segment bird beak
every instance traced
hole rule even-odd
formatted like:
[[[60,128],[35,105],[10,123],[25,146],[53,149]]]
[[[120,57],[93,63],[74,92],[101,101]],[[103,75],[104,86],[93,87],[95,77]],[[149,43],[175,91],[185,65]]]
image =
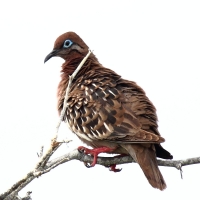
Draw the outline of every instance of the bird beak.
[[[53,51],[49,53],[46,57],[44,61],[44,64],[46,62],[51,58],[55,56],[57,56],[58,52],[60,51],[58,50],[53,50]]]

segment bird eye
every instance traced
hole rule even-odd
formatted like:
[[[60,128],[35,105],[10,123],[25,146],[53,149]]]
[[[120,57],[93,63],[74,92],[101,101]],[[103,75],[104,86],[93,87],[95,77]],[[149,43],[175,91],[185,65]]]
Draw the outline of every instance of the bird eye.
[[[64,44],[63,45],[64,48],[68,48],[74,43],[70,40],[65,40]]]

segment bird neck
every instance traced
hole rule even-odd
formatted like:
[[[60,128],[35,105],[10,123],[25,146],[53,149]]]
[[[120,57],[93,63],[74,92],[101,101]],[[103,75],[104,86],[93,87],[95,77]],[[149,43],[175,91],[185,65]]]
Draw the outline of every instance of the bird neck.
[[[109,69],[102,66],[97,59],[94,54],[91,54],[90,56],[85,62],[75,77],[73,82],[79,79],[83,80],[84,79],[96,78],[97,76],[100,77],[106,77],[108,76],[114,78],[114,80],[119,80],[121,77],[113,71]],[[60,89],[61,88],[66,88],[68,84],[69,80],[69,76],[73,74],[73,73],[76,69],[82,60],[83,60],[84,56],[78,56],[80,57],[76,57],[70,60],[65,61],[65,63],[63,63],[61,73],[61,80],[58,87],[58,94]]]
[[[65,61],[65,63],[63,63],[61,73],[61,78],[63,74],[64,77],[62,78],[66,78],[70,76],[68,75],[72,75],[73,73],[84,58],[84,56],[80,55],[79,56],[71,58],[71,59]],[[99,63],[96,57],[92,54],[91,54],[89,58],[86,61],[79,72],[86,70],[86,68],[90,67],[92,64],[96,63],[98,65]],[[79,75],[81,75],[81,73],[76,74]]]

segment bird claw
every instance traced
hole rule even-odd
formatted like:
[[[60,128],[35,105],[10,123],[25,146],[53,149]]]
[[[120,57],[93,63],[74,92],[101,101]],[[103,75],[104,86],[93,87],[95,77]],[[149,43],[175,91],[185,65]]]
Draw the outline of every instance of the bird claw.
[[[94,167],[96,163],[98,153],[97,155],[93,154],[93,150],[87,148],[82,146],[80,146],[77,148],[80,153],[89,154],[93,155],[94,157],[94,159],[92,163],[91,164],[87,162],[84,162],[84,165],[88,168]]]
[[[123,169],[122,168],[118,169],[117,167],[116,169],[116,164],[111,165],[109,167],[109,171],[118,172],[119,172]]]
[[[88,168],[94,167],[90,164],[91,163],[84,162],[84,165]]]
[[[120,169],[111,170],[109,171],[117,172],[121,172],[122,170],[122,168],[118,168]]]
[[[86,151],[85,150],[86,148],[82,146],[81,146],[77,148],[80,153],[85,153]]]

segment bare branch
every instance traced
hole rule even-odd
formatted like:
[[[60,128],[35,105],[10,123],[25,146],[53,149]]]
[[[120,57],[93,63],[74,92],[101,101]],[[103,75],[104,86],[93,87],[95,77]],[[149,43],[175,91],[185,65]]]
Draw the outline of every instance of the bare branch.
[[[4,199],[8,196],[11,195],[16,194],[23,188],[32,181],[32,180],[41,175],[47,173],[53,169],[61,164],[65,163],[72,160],[79,160],[83,162],[91,163],[93,159],[92,157],[83,153],[81,153],[77,150],[76,149],[64,155],[47,162],[44,160],[42,161],[47,163],[43,166],[42,162],[41,164],[37,164],[38,167],[36,171],[32,171],[28,173],[25,177],[12,186],[8,191],[0,195],[0,200]],[[200,157],[195,157],[197,158],[191,158],[184,160],[158,160],[158,165],[161,166],[174,167],[179,170],[184,166],[189,165],[195,164],[199,164],[200,162]],[[129,156],[126,156],[122,157],[98,157],[97,162],[97,164],[107,167],[108,167],[113,164],[122,164],[136,162]],[[55,147],[55,149],[52,148],[52,151],[48,153],[51,155],[59,148],[60,144],[59,145]]]
[[[47,168],[54,166],[55,167],[59,165],[60,164],[73,160],[79,160],[83,162],[85,162],[92,163],[93,159],[93,157],[83,154],[85,153],[81,153],[77,150],[74,150],[60,157],[54,159],[48,162],[46,166],[47,166]],[[184,160],[157,160],[159,166],[174,167],[179,170],[183,166],[195,164],[200,164],[200,157],[194,157],[196,158],[191,158]],[[136,162],[129,156],[125,156],[123,157],[98,157],[97,162],[97,164],[105,166],[107,166],[107,167],[113,164],[122,164]]]

